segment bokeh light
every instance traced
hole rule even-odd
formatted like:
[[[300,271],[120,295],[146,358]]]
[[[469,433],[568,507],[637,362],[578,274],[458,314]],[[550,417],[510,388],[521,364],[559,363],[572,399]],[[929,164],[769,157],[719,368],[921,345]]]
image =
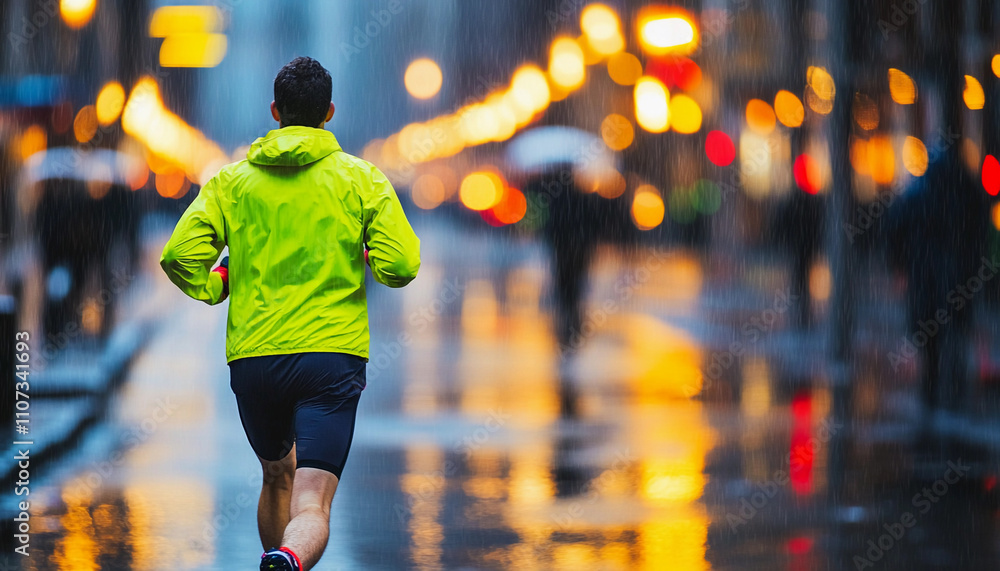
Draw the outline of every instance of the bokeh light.
[[[801,154],[795,159],[793,169],[793,175],[797,186],[803,191],[809,194],[818,194],[822,187],[822,174],[820,166],[817,161],[807,154]]]
[[[612,150],[619,151],[626,149],[633,143],[635,133],[633,125],[627,118],[619,114],[611,113],[602,121],[601,130],[601,136],[607,146]]]
[[[774,109],[777,119],[784,125],[791,128],[799,127],[803,122],[805,113],[803,104],[797,96],[786,90],[780,90],[775,97]]]
[[[597,54],[606,56],[614,54],[624,49],[625,43],[621,33],[620,21],[615,11],[603,4],[591,4],[586,7],[581,14],[581,27],[590,49]]]
[[[440,178],[432,174],[424,174],[418,178],[413,184],[411,190],[411,196],[415,205],[424,210],[430,210],[436,208],[445,200],[446,196],[445,186]]]
[[[774,111],[768,103],[759,99],[751,99],[746,106],[746,121],[751,130],[761,134],[769,134],[776,128],[776,117]]]
[[[60,0],[59,5],[60,13],[63,20],[70,28],[77,29],[81,28],[91,21],[95,11],[97,2],[96,0]]]
[[[118,119],[124,107],[126,94],[122,85],[118,81],[113,81],[106,84],[100,91],[96,100],[96,110],[98,122],[102,125],[109,125]]]
[[[717,130],[707,133],[705,147],[708,160],[717,166],[724,167],[728,166],[735,160],[736,154],[735,146],[731,138],[725,133]]]
[[[820,115],[827,115],[831,113],[833,109],[833,100],[820,98],[811,87],[807,86],[805,94],[806,103],[812,111]]]
[[[95,107],[91,105],[87,105],[80,110],[77,114],[73,124],[74,136],[79,143],[88,143],[95,135],[98,128],[98,119]]]
[[[820,99],[828,101],[832,101],[835,97],[836,92],[835,83],[833,77],[825,68],[814,66],[810,66],[807,70],[807,82],[809,86]]]
[[[993,72],[995,76],[1000,77],[1000,54],[994,55],[991,61],[991,67]]]
[[[684,54],[692,52],[697,46],[698,40],[698,33],[695,25],[687,16],[678,13],[676,14],[662,14],[643,17],[639,19],[640,40],[644,49],[651,54],[660,55],[667,53],[673,53]]]
[[[468,208],[475,211],[482,211],[491,208],[500,202],[503,197],[504,189],[503,181],[497,174],[492,172],[481,171],[470,174],[462,181],[459,192],[461,202]]]
[[[992,196],[997,196],[1000,191],[1000,162],[992,155],[987,155],[984,161],[982,169],[982,184],[987,193]]]
[[[995,229],[1000,231],[1000,203],[997,203],[992,207],[991,212],[991,219]]]
[[[432,98],[440,92],[443,82],[443,73],[437,63],[428,58],[420,58],[415,60],[407,67],[404,77],[404,83],[408,93],[416,99],[424,100]]]
[[[609,58],[607,65],[609,75],[614,82],[620,85],[627,86],[633,86],[643,74],[643,66],[640,60],[633,54],[626,52],[621,52]]]
[[[646,184],[637,188],[633,199],[632,210],[632,216],[636,226],[642,230],[649,230],[655,228],[660,225],[663,221],[665,213],[665,206],[659,191],[651,185]]]
[[[979,81],[974,77],[969,75],[965,75],[965,88],[963,92],[963,99],[967,107],[972,110],[979,110],[983,108],[985,104],[985,96],[983,88]]]
[[[553,42],[550,54],[549,75],[557,86],[567,90],[574,90],[578,88],[584,83],[586,76],[586,70],[583,51],[575,39],[563,37]]]
[[[672,97],[669,104],[670,110],[669,109],[671,127],[677,132],[684,134],[692,134],[700,130],[702,122],[702,111],[696,102],[691,97],[681,94]]]
[[[917,95],[917,91],[916,84],[910,76],[898,69],[890,68],[888,72],[888,78],[890,94],[894,102],[903,105],[909,105],[915,102]]]
[[[879,113],[876,103],[868,96],[859,92],[855,94],[852,110],[853,117],[858,126],[867,131],[874,131],[879,125],[880,120]]]
[[[25,160],[37,153],[46,150],[47,146],[47,135],[45,130],[40,125],[34,124],[26,129],[20,136],[18,146],[18,151],[22,160]]]
[[[514,224],[523,219],[527,211],[527,203],[526,198],[520,190],[508,187],[505,191],[502,200],[496,205],[491,210],[495,218],[500,222],[504,224]]]
[[[647,131],[654,133],[661,133],[669,130],[669,93],[666,87],[657,79],[650,77],[643,77],[636,83],[634,93],[635,99],[636,117],[640,126]]]
[[[867,146],[867,155],[870,174],[875,182],[882,185],[887,185],[892,183],[895,177],[895,155],[891,141],[888,136],[882,135],[878,135],[870,139]]]
[[[546,109],[550,102],[551,94],[546,76],[538,67],[531,65],[525,65],[518,69],[513,76],[509,93],[514,104],[524,110],[529,110],[533,114]]]
[[[920,177],[924,175],[928,167],[929,158],[926,147],[921,140],[911,136],[907,136],[903,144],[902,151],[902,160],[904,167],[913,176]]]
[[[166,198],[179,198],[183,196],[190,187],[190,183],[182,171],[174,169],[163,173],[159,173],[155,175],[155,186],[157,193]]]

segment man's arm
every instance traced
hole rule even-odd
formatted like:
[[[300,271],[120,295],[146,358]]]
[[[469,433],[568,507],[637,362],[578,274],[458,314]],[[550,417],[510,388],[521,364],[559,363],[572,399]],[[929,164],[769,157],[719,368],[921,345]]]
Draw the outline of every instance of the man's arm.
[[[178,223],[161,256],[160,264],[171,281],[190,297],[214,305],[225,299],[223,276],[218,272],[210,271],[226,244],[225,225],[224,218],[217,195],[219,183],[217,177],[210,180],[201,190],[198,196],[185,212]]]
[[[367,195],[362,194],[366,245],[369,249],[368,260],[373,275],[378,282],[390,287],[396,288],[405,286],[415,278],[420,266],[420,242],[405,216],[398,198],[391,184],[382,172],[373,166],[371,170],[372,174],[372,186]]]

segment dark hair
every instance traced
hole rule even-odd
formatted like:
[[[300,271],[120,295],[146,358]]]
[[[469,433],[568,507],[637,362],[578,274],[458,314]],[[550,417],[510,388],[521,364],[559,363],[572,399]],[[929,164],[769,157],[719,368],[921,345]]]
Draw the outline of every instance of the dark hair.
[[[274,98],[283,126],[298,126],[317,127],[325,120],[332,97],[332,81],[329,72],[317,61],[309,57],[297,57],[283,67],[278,73],[274,82]]]

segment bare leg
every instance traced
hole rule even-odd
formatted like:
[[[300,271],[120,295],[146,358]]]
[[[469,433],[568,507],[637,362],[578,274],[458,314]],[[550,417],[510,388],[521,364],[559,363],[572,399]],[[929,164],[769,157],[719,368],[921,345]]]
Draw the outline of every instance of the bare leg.
[[[320,559],[326,547],[329,535],[329,522],[330,508],[339,480],[332,472],[311,468],[300,468],[296,473],[291,502],[291,521],[285,529],[282,545],[292,550],[299,558],[305,570],[311,569]]]
[[[260,459],[263,471],[263,484],[259,501],[257,518],[259,534],[264,550],[272,549],[280,546],[283,534],[290,520],[290,505],[295,474],[296,460],[294,445],[289,454],[283,459],[276,461],[269,461]]]

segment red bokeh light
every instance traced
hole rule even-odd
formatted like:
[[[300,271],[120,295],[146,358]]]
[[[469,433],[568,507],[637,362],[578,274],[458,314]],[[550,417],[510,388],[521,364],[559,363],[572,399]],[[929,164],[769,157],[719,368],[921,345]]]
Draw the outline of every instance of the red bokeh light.
[[[982,172],[982,183],[986,192],[992,196],[996,196],[1000,191],[1000,162],[992,155],[987,155],[984,161]]]
[[[702,80],[702,72],[698,64],[686,57],[660,57],[649,60],[646,73],[660,80],[670,89],[677,87],[685,91],[689,91],[698,87]]]
[[[795,181],[799,188],[805,192],[811,194],[818,194],[821,184],[819,167],[815,160],[807,154],[803,154],[796,158],[793,168],[793,173]]]
[[[736,152],[734,144],[732,140],[726,133],[719,131],[712,131],[707,134],[705,147],[707,156],[710,161],[717,166],[724,167],[729,165],[735,160]]]

